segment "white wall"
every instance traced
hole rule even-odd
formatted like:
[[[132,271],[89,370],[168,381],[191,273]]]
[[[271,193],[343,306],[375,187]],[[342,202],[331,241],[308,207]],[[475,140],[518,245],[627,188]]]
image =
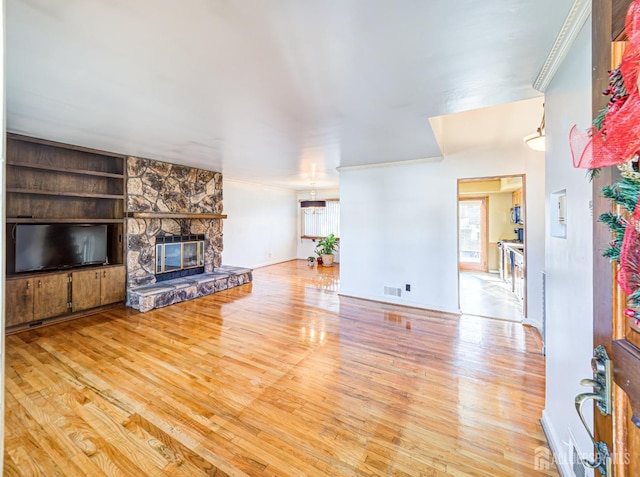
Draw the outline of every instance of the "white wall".
[[[414,163],[367,169],[343,169],[340,176],[341,220],[341,294],[455,313],[459,313],[458,296],[457,227],[457,179],[525,174],[527,183],[527,231],[528,276],[534,277],[528,283],[530,318],[540,321],[542,313],[541,286],[529,286],[532,281],[540,282],[544,251],[544,163],[542,154],[532,151],[520,142],[508,148],[467,151],[450,156],[439,162]],[[384,286],[402,288],[401,298],[384,295]],[[411,284],[411,292],[405,292],[405,284]]]
[[[224,250],[222,254],[223,264],[255,268],[296,258],[298,233],[296,234],[298,204],[295,191],[265,186],[256,184],[224,179],[223,190],[224,212],[229,217],[223,221]]]
[[[573,169],[568,140],[569,129],[574,124],[585,130],[591,123],[591,21],[587,21],[570,52],[548,88],[545,97],[547,147],[546,156],[546,189],[547,209],[551,194],[566,188],[567,212],[567,238],[556,238],[547,233],[546,240],[547,303],[546,336],[546,405],[543,415],[543,423],[557,452],[562,453],[556,456],[561,466],[567,466],[568,456],[564,453],[568,450],[569,432],[573,433],[583,452],[590,452],[592,446],[574,408],[574,396],[589,389],[579,386],[579,379],[591,376],[590,361],[593,349],[592,264],[592,220],[590,209],[592,186],[585,176],[585,171]],[[584,405],[588,421],[592,421],[592,405]],[[567,467],[564,472],[571,476]]]

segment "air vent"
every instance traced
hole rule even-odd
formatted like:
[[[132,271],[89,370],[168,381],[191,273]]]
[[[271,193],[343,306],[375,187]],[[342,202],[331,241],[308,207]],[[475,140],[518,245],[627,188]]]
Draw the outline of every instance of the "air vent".
[[[593,477],[591,470],[587,471],[582,462],[581,456],[583,455],[578,448],[578,446],[572,433],[569,431],[570,460],[571,468],[572,472],[575,477]]]
[[[401,288],[391,287],[385,286],[384,289],[384,295],[399,297],[401,297]]]
[[[572,470],[575,476],[576,477],[586,477],[585,469],[582,463],[576,448],[573,444],[570,452],[572,452],[572,456],[571,460],[572,464]]]

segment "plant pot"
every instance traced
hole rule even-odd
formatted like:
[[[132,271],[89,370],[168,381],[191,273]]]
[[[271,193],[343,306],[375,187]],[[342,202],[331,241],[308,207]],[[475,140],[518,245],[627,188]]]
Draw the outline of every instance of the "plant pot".
[[[332,266],[333,265],[334,255],[332,254],[327,255],[323,254],[321,258],[322,258],[322,262],[323,266],[328,267]]]

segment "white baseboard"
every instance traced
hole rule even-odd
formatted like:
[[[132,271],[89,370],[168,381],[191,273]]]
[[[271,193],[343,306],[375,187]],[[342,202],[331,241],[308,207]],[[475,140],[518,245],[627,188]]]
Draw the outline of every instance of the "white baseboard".
[[[522,322],[523,325],[527,325],[535,327],[537,329],[541,336],[543,336],[543,326],[541,321],[536,319],[528,318],[524,318]]]
[[[545,435],[549,444],[550,449],[554,457],[554,460],[561,476],[562,477],[574,477],[574,474],[570,466],[567,454],[567,447],[558,436],[552,423],[551,424],[547,411],[543,410],[542,417],[540,421]]]

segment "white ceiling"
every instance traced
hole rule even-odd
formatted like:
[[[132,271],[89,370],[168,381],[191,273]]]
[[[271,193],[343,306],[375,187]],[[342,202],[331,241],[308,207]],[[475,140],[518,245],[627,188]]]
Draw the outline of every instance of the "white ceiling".
[[[179,0],[6,0],[6,70],[7,126],[9,131],[106,150],[222,171],[227,177],[301,189],[315,182],[317,188],[337,186],[339,167],[436,157],[443,155],[428,119],[541,96],[531,87],[573,2],[567,0]],[[519,117],[533,133],[540,119],[539,111],[532,117]]]

